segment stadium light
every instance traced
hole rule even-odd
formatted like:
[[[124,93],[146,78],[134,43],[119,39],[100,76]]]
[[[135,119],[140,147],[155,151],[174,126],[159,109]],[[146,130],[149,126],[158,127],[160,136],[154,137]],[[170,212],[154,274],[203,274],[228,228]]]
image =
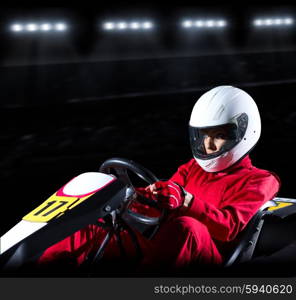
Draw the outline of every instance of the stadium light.
[[[264,22],[265,25],[268,26],[274,25],[274,20],[272,19],[266,19]]]
[[[128,29],[126,28],[128,27],[126,22],[120,22],[117,24],[117,28],[120,30]]]
[[[116,27],[115,26],[113,22],[108,22],[103,25],[105,30],[112,30]]]
[[[196,28],[199,29],[213,29],[225,27],[227,24],[227,22],[225,20],[221,19],[217,20],[211,19],[203,19],[191,20],[187,19],[182,22],[182,27],[186,29]]]
[[[56,23],[54,27],[55,27],[56,31],[64,31],[68,28],[67,27],[65,23]]]
[[[41,23],[29,22],[31,23],[22,23],[24,24],[18,23],[13,24],[10,26],[10,30],[14,32],[31,32],[29,33],[46,32],[52,31],[61,32],[67,30],[67,26],[66,24],[62,22],[56,23],[55,24],[47,22]]]
[[[122,21],[118,22],[110,21],[104,22],[102,28],[107,31],[132,31],[147,30],[145,31],[152,29],[154,26],[153,22],[149,21],[147,21],[141,22],[133,20],[135,21],[126,22],[128,21]]]
[[[203,21],[199,20],[194,23],[196,27],[204,27],[205,23]]]
[[[130,28],[134,30],[136,30],[140,29],[140,23],[138,22],[131,22],[130,24]]]
[[[40,25],[40,30],[44,31],[48,31],[52,29],[52,25],[48,23],[45,23]]]
[[[287,17],[289,18],[281,18],[277,17],[275,18],[266,18],[264,19],[260,18],[253,20],[253,25],[256,27],[275,27],[288,26],[293,24],[294,22],[293,18]]]
[[[262,26],[263,24],[262,20],[258,19],[256,20],[254,20],[253,23],[255,26]]]
[[[226,25],[226,21],[222,20],[218,20],[220,21],[217,21],[217,27],[225,27]]]
[[[193,22],[190,20],[185,20],[184,22],[183,20],[182,26],[186,28],[189,28],[193,26]]]
[[[34,23],[31,23],[27,24],[25,28],[28,30],[26,31],[33,32],[34,32],[38,30],[38,25]]]
[[[151,29],[153,26],[151,22],[150,22],[147,21],[143,23],[142,26],[143,29]]]
[[[291,18],[287,18],[285,19],[284,20],[284,24],[289,25],[293,24],[293,19]]]
[[[283,20],[278,18],[276,19],[275,19],[274,23],[276,24],[274,25],[279,25],[283,24]]]
[[[210,20],[206,21],[206,26],[209,27],[214,27],[215,26],[215,22],[213,20]]]
[[[24,29],[23,25],[19,24],[14,24],[12,25],[11,26],[11,30],[15,32],[20,32],[24,30]]]

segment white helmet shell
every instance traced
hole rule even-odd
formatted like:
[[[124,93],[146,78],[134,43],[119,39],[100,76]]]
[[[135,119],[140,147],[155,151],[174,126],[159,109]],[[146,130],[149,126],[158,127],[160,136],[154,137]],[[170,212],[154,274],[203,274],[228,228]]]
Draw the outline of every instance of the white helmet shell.
[[[261,130],[261,121],[259,112],[256,104],[252,97],[244,91],[238,88],[230,86],[219,86],[212,89],[201,96],[193,107],[189,123],[191,144],[193,155],[199,165],[207,172],[219,172],[231,166],[245,156],[255,145],[260,138]],[[228,124],[236,128],[236,137],[234,142],[227,148],[215,155],[199,155],[195,147],[197,140],[194,136],[194,130],[219,126]]]

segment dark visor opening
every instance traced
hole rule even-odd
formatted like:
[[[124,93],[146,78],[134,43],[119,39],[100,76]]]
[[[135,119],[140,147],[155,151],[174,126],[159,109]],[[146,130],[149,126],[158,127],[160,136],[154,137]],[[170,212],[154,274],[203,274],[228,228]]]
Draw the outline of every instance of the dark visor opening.
[[[234,123],[230,123],[217,126],[205,127],[195,127],[189,126],[190,141],[193,154],[195,157],[200,159],[205,160],[217,157],[233,148],[237,144],[239,143],[245,134],[248,122],[248,118],[246,114],[242,114],[235,120],[238,126]],[[209,135],[213,137],[220,138],[225,140],[225,142],[219,151],[208,154],[206,152],[204,141],[205,137]]]

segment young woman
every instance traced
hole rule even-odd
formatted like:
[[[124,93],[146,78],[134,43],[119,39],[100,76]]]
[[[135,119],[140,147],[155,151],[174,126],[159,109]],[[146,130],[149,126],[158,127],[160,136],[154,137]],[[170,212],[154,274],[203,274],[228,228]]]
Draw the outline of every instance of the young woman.
[[[176,173],[167,181],[159,181],[145,188],[138,188],[137,192],[143,196],[157,201],[159,206],[168,210],[169,214],[153,238],[148,239],[136,232],[143,254],[140,264],[143,268],[163,267],[174,268],[180,268],[195,264],[222,265],[225,256],[232,247],[239,232],[243,230],[251,218],[266,201],[270,200],[277,194],[280,184],[278,177],[271,172],[254,167],[248,155],[260,138],[261,128],[261,121],[257,106],[251,96],[241,89],[230,86],[218,86],[202,95],[193,108],[189,123],[190,139],[193,157],[189,162],[179,167]],[[75,264],[79,265],[86,259],[87,255],[98,248],[104,235],[104,230],[94,225],[90,225],[71,236],[47,249],[39,259],[39,264],[45,264],[66,257]],[[134,246],[128,232],[122,231],[122,240],[128,256],[132,258],[135,254]],[[105,258],[112,260],[120,255],[115,239],[112,239],[105,251]],[[149,212],[150,208],[145,207],[141,208]],[[142,209],[136,204],[135,210]]]

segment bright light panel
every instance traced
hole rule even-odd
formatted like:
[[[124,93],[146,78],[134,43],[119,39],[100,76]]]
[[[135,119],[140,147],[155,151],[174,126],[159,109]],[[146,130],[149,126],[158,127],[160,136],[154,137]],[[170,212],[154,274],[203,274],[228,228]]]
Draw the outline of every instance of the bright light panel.
[[[103,24],[102,28],[107,31],[128,31],[149,30],[153,28],[154,24],[150,21],[148,21],[140,22],[135,20],[133,21],[128,22],[126,21],[122,21],[118,22],[110,21],[103,23]]]
[[[65,23],[56,23],[55,26],[54,26],[57,31],[64,31],[68,28],[67,27]]]
[[[133,22],[131,23],[130,24],[130,28],[134,30],[140,29],[141,26],[139,22]]]
[[[31,22],[29,23],[15,23],[10,26],[10,30],[14,32],[29,32],[33,33],[36,32],[47,32],[51,31],[60,32],[67,30],[67,26],[66,24],[62,22],[56,23],[48,23],[50,22],[38,23]]]
[[[25,27],[27,31],[33,32],[38,30],[39,29],[37,24],[33,23],[30,23],[25,26]]]
[[[104,29],[107,30],[113,30],[115,28],[115,24],[112,22],[108,22],[104,24]]]
[[[287,17],[288,18],[283,18],[278,17],[274,18],[260,18],[256,19],[253,21],[253,25],[256,27],[272,27],[287,26],[292,25],[294,22],[293,18]]]
[[[222,27],[226,26],[226,21],[222,20],[218,20],[220,21],[217,21],[217,27]]]
[[[185,20],[184,22],[183,20],[182,26],[186,28],[189,28],[193,26],[193,22],[190,20]]]
[[[23,25],[19,24],[14,24],[12,25],[11,26],[11,30],[15,32],[20,32],[24,30],[24,29]]]
[[[153,26],[151,22],[145,22],[142,24],[142,28],[145,29],[151,29]]]
[[[52,25],[48,23],[45,23],[40,25],[40,30],[44,31],[48,31],[52,29]]]
[[[211,19],[203,19],[191,20],[187,19],[182,22],[182,27],[186,29],[193,28],[199,28],[197,29],[206,28],[221,28],[226,26],[227,24],[227,22],[225,20],[221,19],[217,20]]]

